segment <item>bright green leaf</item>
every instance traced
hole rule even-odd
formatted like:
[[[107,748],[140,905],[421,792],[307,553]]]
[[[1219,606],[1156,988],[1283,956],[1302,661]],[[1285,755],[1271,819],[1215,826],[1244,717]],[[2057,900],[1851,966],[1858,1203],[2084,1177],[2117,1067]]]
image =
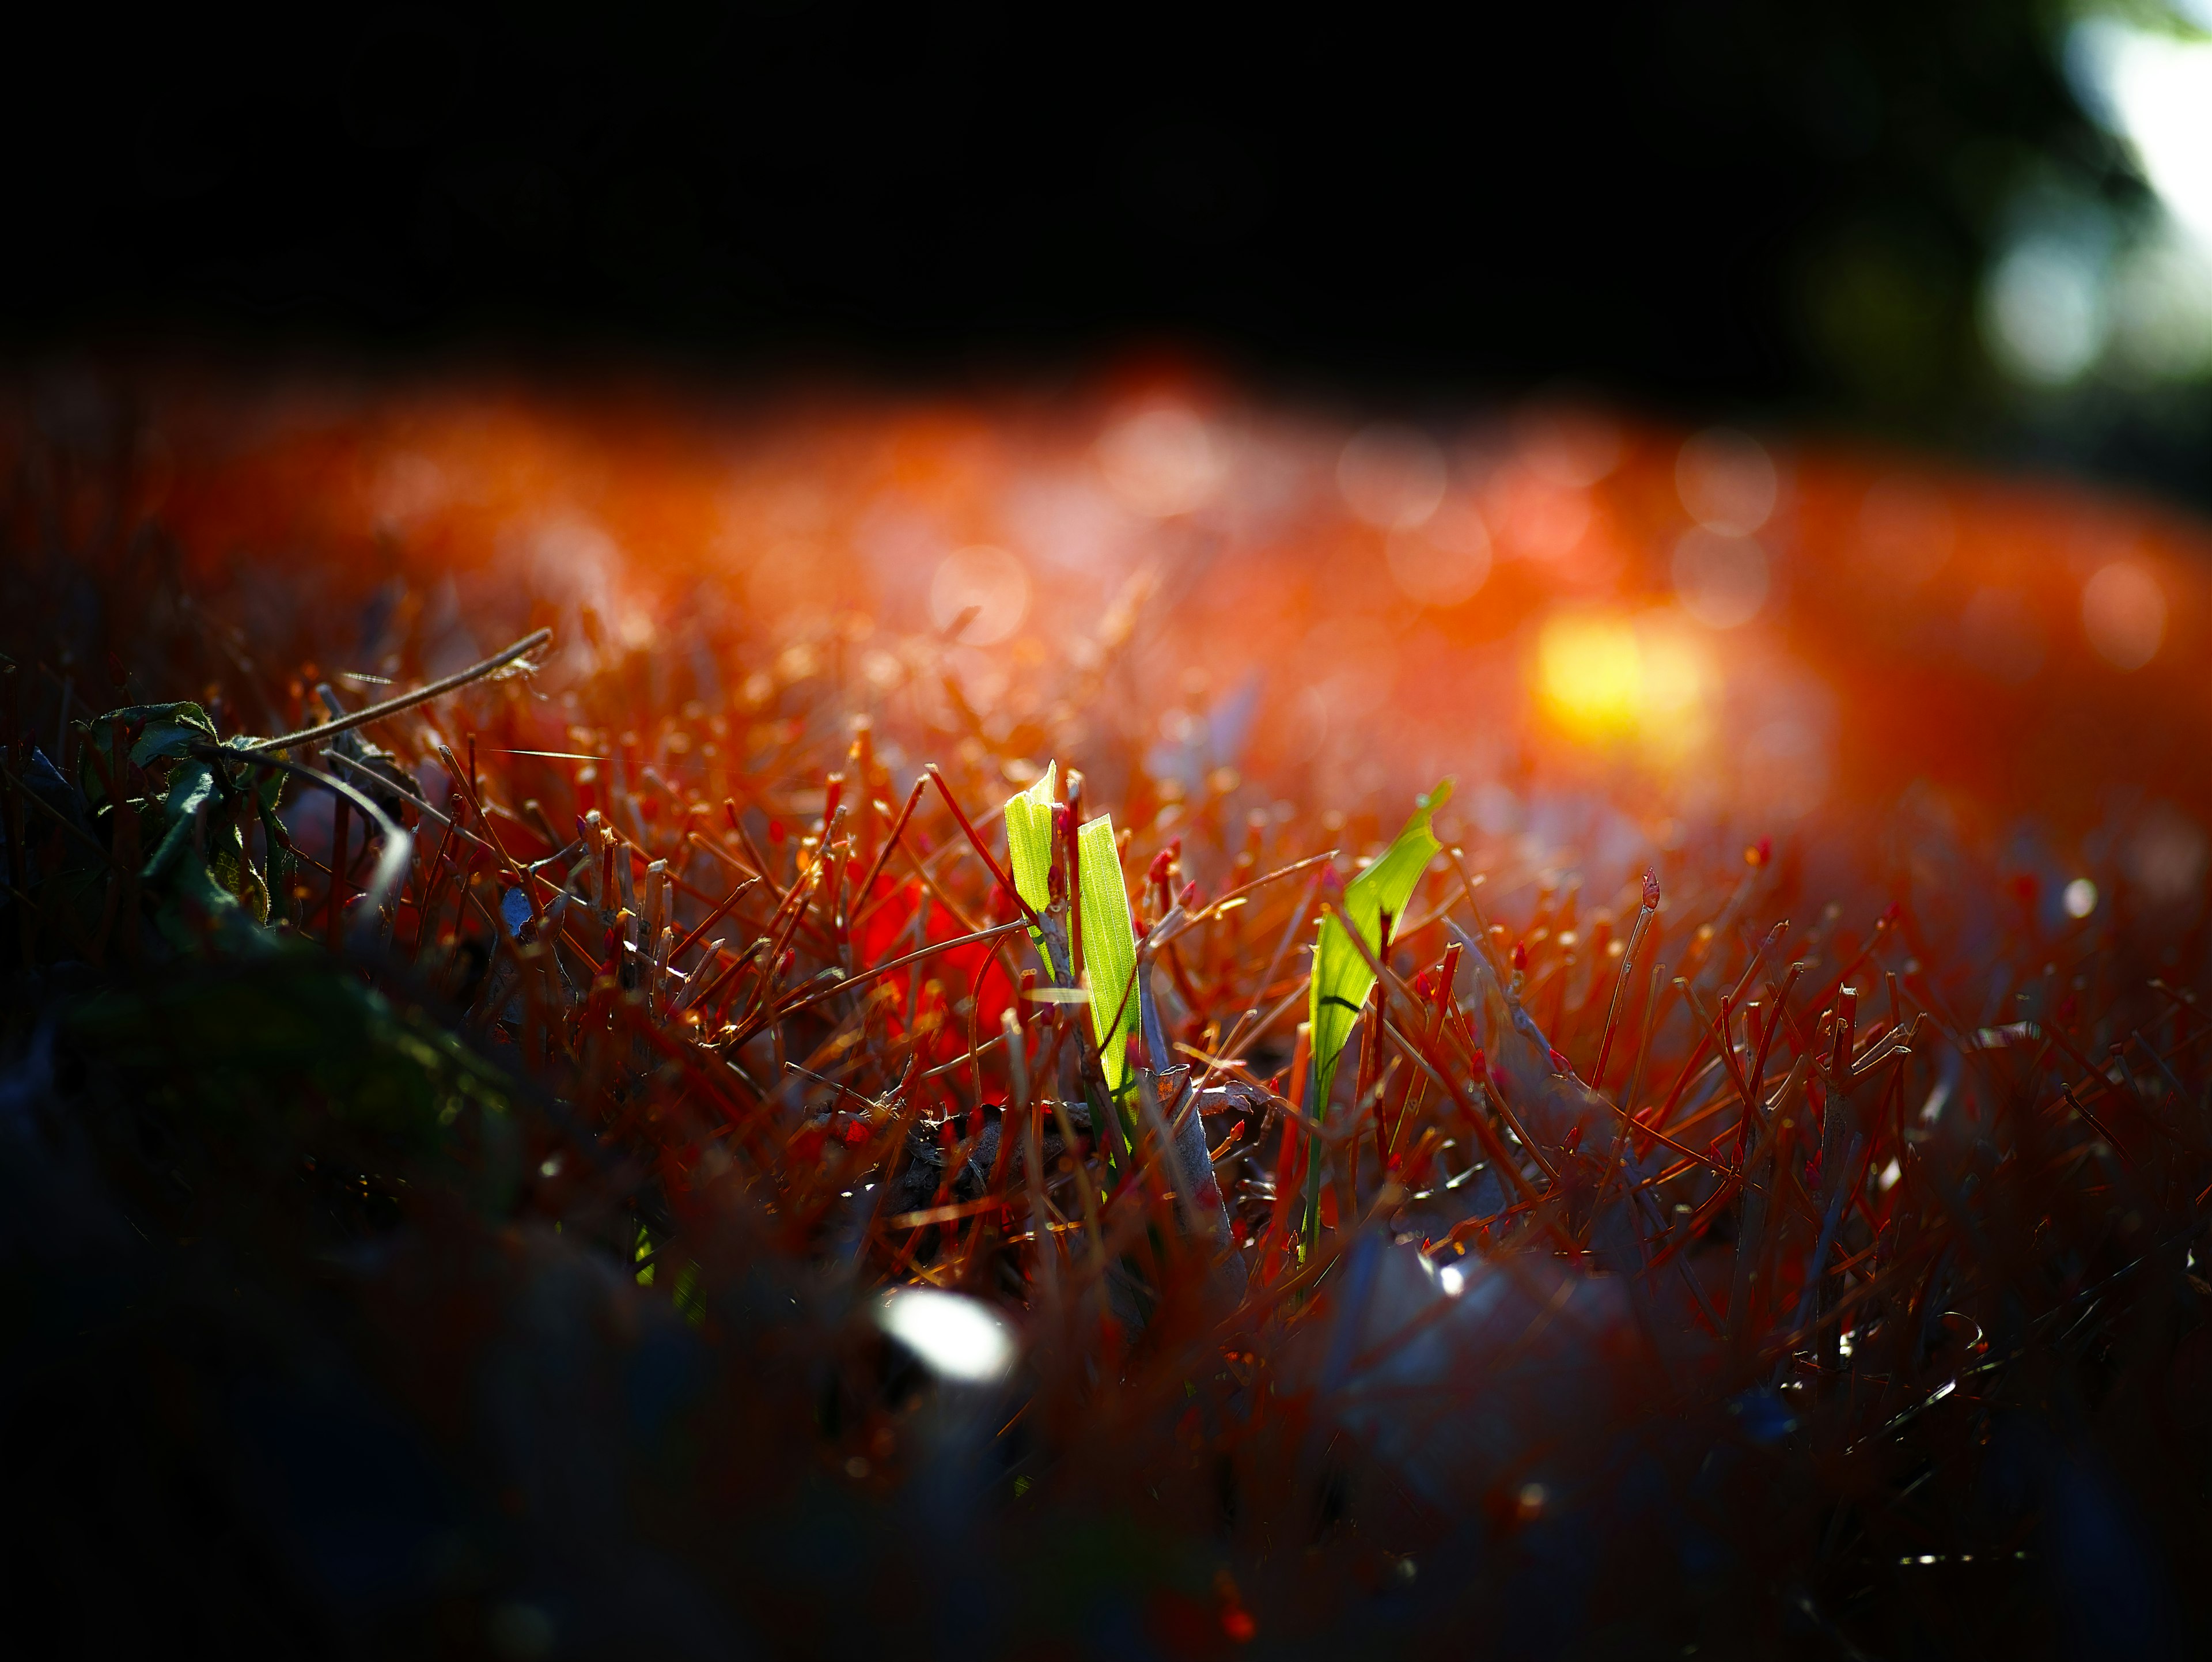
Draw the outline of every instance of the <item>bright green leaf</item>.
[[[1127,1078],[1127,1041],[1139,1018],[1134,987],[1136,957],[1133,918],[1120,865],[1118,849],[1110,816],[1103,816],[1080,827],[1078,836],[1083,951],[1090,986],[1092,1025],[1109,1090],[1119,1096]]]
[[[1009,799],[1006,811],[1009,849],[1017,888],[1028,905],[1042,912],[1049,903],[1049,869],[1051,859],[1052,807],[1056,796],[1056,764],[1048,763],[1045,774],[1031,787]]]
[[[1312,1050],[1317,1086],[1311,1111],[1325,1115],[1338,1062],[1354,1022],[1376,979],[1369,963],[1334,916],[1323,920],[1316,952],[1310,996]],[[1346,886],[1339,915],[1352,921],[1373,957],[1382,956],[1381,919],[1384,911],[1399,919],[1425,869],[1441,847],[1430,828],[1432,814],[1450,795],[1453,782],[1448,777],[1417,803],[1417,808],[1385,854],[1361,872]]]
[[[1045,774],[1031,788],[1008,799],[1006,808],[1009,856],[1016,887],[1023,900],[1036,913],[1044,914],[1050,904],[1050,872],[1053,858],[1053,807],[1056,795],[1056,764],[1048,763]],[[1043,930],[1033,924],[1030,930],[1033,942],[1055,978],[1061,976],[1061,968],[1054,965]]]

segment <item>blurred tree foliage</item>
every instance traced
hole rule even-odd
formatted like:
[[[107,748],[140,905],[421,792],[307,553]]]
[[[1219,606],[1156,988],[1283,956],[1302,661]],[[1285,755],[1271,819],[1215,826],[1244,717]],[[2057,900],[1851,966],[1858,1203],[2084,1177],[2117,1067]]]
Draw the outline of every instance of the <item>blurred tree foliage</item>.
[[[990,357],[1019,366],[1158,338],[1339,384],[1448,392],[1569,379],[1690,411],[1750,411],[2136,473],[2204,498],[2203,387],[2036,399],[1998,374],[1977,326],[1977,304],[2021,196],[2047,186],[2134,214],[2144,196],[2123,147],[2083,114],[2058,64],[2069,9],[2007,0],[1816,6],[1730,0],[1639,6],[1194,16],[1182,9],[1114,9],[1058,22],[949,8],[863,8],[845,0],[770,0],[722,9],[514,8],[484,20],[365,7],[278,32],[179,16],[126,36],[80,17],[48,15],[22,43],[40,72],[4,118],[24,253],[0,279],[17,344],[210,330],[223,340],[308,338],[352,348],[660,350],[685,362],[933,368]]]

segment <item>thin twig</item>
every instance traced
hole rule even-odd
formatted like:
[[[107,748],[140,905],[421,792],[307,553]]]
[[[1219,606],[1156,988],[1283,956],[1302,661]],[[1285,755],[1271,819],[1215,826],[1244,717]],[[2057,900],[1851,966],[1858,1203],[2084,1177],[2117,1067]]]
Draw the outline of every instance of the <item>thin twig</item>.
[[[238,753],[258,757],[299,746],[321,743],[338,735],[398,715],[483,679],[551,642],[550,628],[540,628],[496,654],[416,690],[372,705],[328,723],[248,745],[229,747]]]

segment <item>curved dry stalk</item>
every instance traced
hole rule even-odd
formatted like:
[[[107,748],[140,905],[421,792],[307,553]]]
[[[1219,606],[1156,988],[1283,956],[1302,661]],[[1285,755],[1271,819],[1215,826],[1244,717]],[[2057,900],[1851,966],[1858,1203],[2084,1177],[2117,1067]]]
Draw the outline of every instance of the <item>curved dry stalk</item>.
[[[322,741],[408,710],[488,677],[551,642],[550,628],[538,629],[496,654],[414,691],[369,706],[335,721],[276,738],[230,747],[234,754],[260,757],[281,750]]]

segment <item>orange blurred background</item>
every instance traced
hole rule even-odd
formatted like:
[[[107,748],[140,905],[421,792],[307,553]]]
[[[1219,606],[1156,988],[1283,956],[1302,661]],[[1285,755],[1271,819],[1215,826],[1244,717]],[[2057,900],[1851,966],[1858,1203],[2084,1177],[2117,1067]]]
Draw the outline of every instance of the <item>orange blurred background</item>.
[[[1879,812],[1917,783],[1970,815],[2032,810],[2063,835],[2087,830],[2131,791],[2203,816],[2205,594],[2212,537],[2175,513],[2080,488],[1937,470],[1896,455],[1721,429],[1685,434],[1592,405],[1537,405],[1411,421],[1255,399],[1191,370],[1146,368],[1077,386],[923,399],[805,390],[731,405],[643,384],[580,390],[464,383],[377,389],[294,384],[248,393],[178,384],[147,395],[133,440],[139,506],[158,510],[191,570],[242,606],[362,607],[361,649],[375,650],[374,607],[404,604],[436,613],[434,671],[469,660],[528,621],[579,642],[585,618],[687,665],[708,637],[737,636],[776,655],[834,649],[864,698],[942,698],[923,661],[934,651],[995,738],[1027,721],[1044,750],[1080,759],[1099,713],[1048,703],[1069,667],[1115,654],[1116,715],[1141,712],[1157,770],[1199,792],[1218,769],[1237,769],[1309,801],[1350,806],[1448,770],[1477,782],[1469,811],[1504,823],[1533,782],[1595,784],[1633,804],[1647,823],[1711,815],[1783,833],[1813,813]],[[285,636],[242,612],[228,620],[250,636]],[[21,458],[34,430],[19,413],[11,445]],[[80,501],[58,512],[100,513],[90,480]],[[336,667],[370,678],[399,667],[362,661]]]

